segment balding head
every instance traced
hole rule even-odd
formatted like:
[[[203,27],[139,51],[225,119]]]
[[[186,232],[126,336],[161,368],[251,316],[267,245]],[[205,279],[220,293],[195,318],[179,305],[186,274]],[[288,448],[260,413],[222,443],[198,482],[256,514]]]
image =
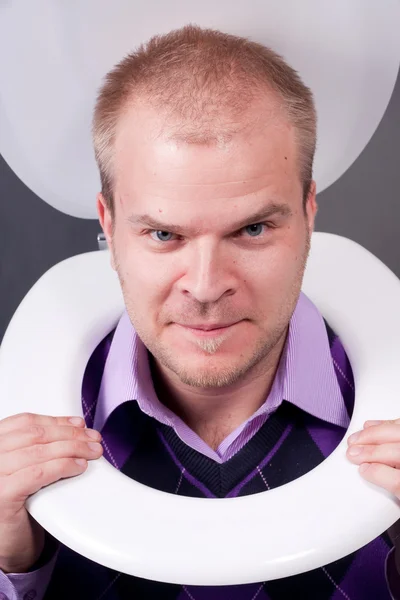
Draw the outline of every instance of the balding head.
[[[188,26],[162,36],[157,36],[121,61],[107,76],[98,96],[93,123],[94,148],[102,183],[102,192],[109,209],[113,212],[115,173],[115,142],[124,116],[134,108],[146,106],[155,110],[159,116],[157,129],[148,134],[170,139],[177,144],[183,143],[209,145],[225,145],[236,135],[245,135],[253,129],[274,121],[277,126],[284,121],[294,128],[297,146],[299,174],[306,199],[311,181],[316,132],[316,116],[311,92],[302,82],[297,73],[269,48],[243,38],[193,26]]]

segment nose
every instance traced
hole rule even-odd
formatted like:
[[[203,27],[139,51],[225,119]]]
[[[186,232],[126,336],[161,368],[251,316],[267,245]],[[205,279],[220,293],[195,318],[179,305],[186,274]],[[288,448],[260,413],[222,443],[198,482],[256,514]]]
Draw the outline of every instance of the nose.
[[[188,262],[184,274],[179,281],[179,285],[180,291],[201,303],[209,303],[216,302],[226,295],[230,295],[236,292],[236,279],[233,273],[234,260],[232,256],[228,257],[221,249],[211,242],[204,240],[193,248],[188,258]]]

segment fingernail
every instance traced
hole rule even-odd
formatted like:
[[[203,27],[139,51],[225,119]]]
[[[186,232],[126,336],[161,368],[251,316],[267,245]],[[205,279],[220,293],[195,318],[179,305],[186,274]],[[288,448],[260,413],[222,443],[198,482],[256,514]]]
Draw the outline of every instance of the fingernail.
[[[69,418],[69,422],[75,426],[78,426],[83,424],[83,419],[78,417],[71,417],[73,418]]]
[[[90,429],[87,429],[86,431],[86,435],[91,438],[94,439],[99,440],[101,436],[100,435],[98,431]]]
[[[360,465],[359,469],[360,473],[364,473],[369,467],[370,465],[366,463],[365,463],[361,465]]]
[[[349,437],[348,442],[349,444],[353,444],[356,443],[357,439],[360,437],[360,433],[359,432],[354,434]]]
[[[88,445],[90,449],[94,452],[99,452],[101,448],[101,444],[97,443],[89,442]]]
[[[75,459],[75,462],[80,466],[85,466],[87,462],[85,459]]]
[[[352,446],[352,447],[348,449],[348,455],[353,456],[355,456],[361,454],[363,447],[361,446]]]
[[[380,424],[384,422],[381,420],[370,420],[365,423],[364,426],[365,427],[375,426]]]

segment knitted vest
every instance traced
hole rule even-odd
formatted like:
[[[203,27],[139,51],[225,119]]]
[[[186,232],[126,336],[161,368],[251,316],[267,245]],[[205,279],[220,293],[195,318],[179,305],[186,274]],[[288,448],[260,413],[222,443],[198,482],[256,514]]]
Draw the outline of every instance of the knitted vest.
[[[164,425],[142,413],[135,400],[120,405],[111,415],[106,425],[110,435],[123,436],[131,445],[132,450],[121,470],[124,474],[144,484],[169,493],[194,497],[217,498],[243,496],[261,492],[280,486],[306,473],[322,462],[337,446],[345,434],[344,429],[313,417],[300,409],[285,401],[241,450],[225,463],[219,464],[184,444],[171,427]],[[390,600],[385,577],[385,559],[392,544],[385,533],[358,551],[321,568],[298,575],[278,580],[233,586],[209,587],[165,584],[122,574],[92,562],[62,545],[45,600],[228,600]],[[335,371],[349,414],[352,410],[354,399],[354,388],[350,366],[340,341],[326,324]],[[86,406],[95,406],[103,370],[113,334],[110,334],[95,351],[86,370],[83,389]],[[93,422],[94,409],[86,418],[89,428]],[[346,535],[346,531],[338,531],[338,536]],[[218,540],[210,540],[210,544],[218,544]]]

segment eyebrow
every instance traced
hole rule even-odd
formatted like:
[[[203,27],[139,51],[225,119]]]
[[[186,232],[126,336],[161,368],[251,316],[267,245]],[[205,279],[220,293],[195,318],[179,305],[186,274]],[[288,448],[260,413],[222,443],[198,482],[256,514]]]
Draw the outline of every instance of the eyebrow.
[[[231,231],[237,231],[249,225],[259,223],[274,216],[289,217],[292,215],[292,209],[287,203],[277,203],[273,202],[266,207],[233,224]],[[128,217],[128,222],[134,225],[140,225],[145,226],[156,231],[165,231],[179,235],[186,235],[190,233],[194,234],[198,232],[198,228],[192,227],[185,227],[170,223],[162,222],[154,218],[147,214],[137,215],[133,214]]]

